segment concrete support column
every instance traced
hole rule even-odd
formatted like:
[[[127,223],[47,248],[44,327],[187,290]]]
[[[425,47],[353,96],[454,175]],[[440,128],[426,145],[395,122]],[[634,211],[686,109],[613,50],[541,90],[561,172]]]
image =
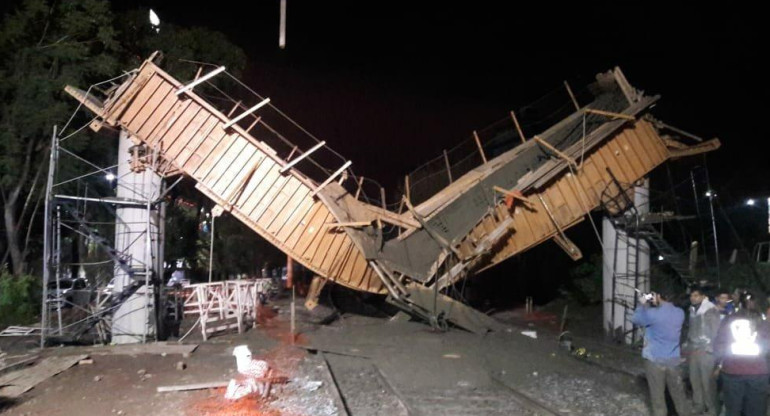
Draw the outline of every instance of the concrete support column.
[[[120,254],[129,258],[129,267],[136,272],[134,279],[145,282],[145,270],[150,269],[150,279],[162,276],[163,218],[164,209],[158,206],[148,211],[147,201],[156,199],[161,192],[162,178],[150,169],[137,173],[131,171],[130,166],[131,157],[130,148],[135,145],[126,132],[121,131],[119,141],[117,181],[117,197],[146,202],[145,206],[139,207],[120,205],[116,206],[115,248]],[[141,287],[117,309],[113,316],[112,329],[112,342],[119,344],[140,342],[154,337],[156,329],[154,300],[155,296],[153,285]],[[114,291],[116,295],[133,282],[128,274],[119,267],[115,267]]]
[[[626,334],[624,340],[629,343],[635,341],[630,317],[636,304],[636,296],[635,288],[647,293],[650,289],[649,271],[650,267],[650,253],[648,243],[642,239],[630,238],[624,230],[616,229],[610,218],[604,217],[602,223],[603,257],[603,316],[604,328],[607,333],[614,335],[620,333]],[[645,179],[643,185],[634,188],[634,204],[637,212],[640,216],[649,212],[649,180]],[[631,224],[637,219],[633,217],[633,211],[629,211],[624,215],[628,215]],[[633,229],[634,225],[630,225],[629,229]]]

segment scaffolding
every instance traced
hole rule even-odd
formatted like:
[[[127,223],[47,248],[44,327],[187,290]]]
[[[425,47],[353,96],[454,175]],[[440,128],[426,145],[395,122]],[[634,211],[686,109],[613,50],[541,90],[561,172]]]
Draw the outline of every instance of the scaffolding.
[[[120,165],[132,163],[130,159],[105,167],[93,162],[67,146],[67,141],[80,132],[82,128],[63,138],[54,126],[52,137],[45,201],[43,256],[43,288],[40,339],[42,347],[50,343],[85,342],[109,343],[113,334],[122,331],[112,323],[112,317],[125,302],[134,295],[143,296],[144,328],[140,334],[134,334],[138,341],[145,342],[153,336],[152,327],[158,323],[158,310],[151,305],[159,305],[160,297],[158,276],[162,276],[162,240],[159,230],[153,233],[151,223],[154,215],[156,222],[162,222],[163,199],[167,191],[161,187],[158,194],[135,194],[135,198],[117,197],[117,189],[123,187],[122,178],[114,173],[120,171],[133,172]],[[141,219],[123,220],[120,209],[130,208],[144,212]],[[142,260],[130,255],[131,247],[144,242],[146,254]],[[130,278],[130,284],[116,287],[116,277],[122,273]],[[127,240],[117,248],[114,242]]]
[[[652,280],[651,258],[656,258],[659,264],[666,266],[670,270],[666,275],[674,278],[656,281],[657,286],[673,286],[686,289],[711,281],[720,287],[718,264],[718,242],[712,209],[704,210],[703,205],[713,206],[713,196],[710,191],[705,191],[702,196],[698,193],[699,183],[695,177],[704,173],[698,168],[689,171],[687,178],[676,185],[671,182],[669,191],[658,194],[654,200],[649,199],[640,206],[637,200],[636,184],[621,183],[615,178],[603,195],[603,207],[610,225],[615,230],[613,243],[605,240],[604,244],[611,247],[612,259],[604,264],[612,273],[609,323],[617,324],[617,314],[622,314],[622,326],[612,328],[612,338],[630,344],[641,342],[641,330],[632,323],[631,319],[638,304],[639,291],[650,291]],[[682,233],[681,242],[686,248],[677,250],[671,242],[673,235],[664,236],[665,224],[676,224]],[[687,236],[682,222],[696,219],[697,225],[694,236]],[[690,186],[695,194],[691,204],[692,213],[683,212],[681,200],[689,200]],[[672,210],[660,209],[656,212],[650,208],[653,203],[663,208],[662,201],[670,201]],[[709,260],[709,244],[713,244],[714,258]],[[646,267],[640,267],[640,261],[645,256],[648,260]],[[696,270],[699,266],[704,273],[700,275],[701,279],[696,278]],[[705,179],[705,189],[709,190],[707,173]],[[678,197],[677,192],[685,196]],[[613,190],[622,189],[621,193]]]

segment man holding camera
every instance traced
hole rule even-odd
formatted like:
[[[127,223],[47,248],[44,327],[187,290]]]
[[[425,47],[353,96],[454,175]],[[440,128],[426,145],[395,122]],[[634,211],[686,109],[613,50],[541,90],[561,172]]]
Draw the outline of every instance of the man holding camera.
[[[681,309],[670,303],[667,295],[653,293],[649,294],[641,294],[638,305],[631,320],[635,325],[645,328],[644,345],[642,355],[645,360],[645,371],[651,398],[653,416],[664,416],[668,415],[665,398],[665,390],[667,386],[678,415],[690,415],[690,409],[686,398],[679,367],[682,361],[680,351],[680,341],[682,325],[684,321],[684,313]]]
[[[713,343],[721,324],[720,314],[715,305],[709,301],[703,290],[695,287],[691,291],[690,298],[691,304],[689,316],[689,324],[686,349],[688,357],[689,375],[693,391],[693,400],[696,414],[706,413],[710,416],[716,416],[717,412],[716,393],[716,381],[713,375],[715,361],[713,353]]]

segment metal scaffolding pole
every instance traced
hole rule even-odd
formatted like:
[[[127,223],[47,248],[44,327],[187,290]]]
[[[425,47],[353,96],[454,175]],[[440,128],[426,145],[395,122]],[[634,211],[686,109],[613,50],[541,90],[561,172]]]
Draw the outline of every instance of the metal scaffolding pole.
[[[52,188],[54,180],[54,170],[56,165],[57,137],[57,126],[54,124],[49,157],[49,166],[44,205],[43,265],[43,277],[41,317],[41,349],[45,346],[46,331],[48,324],[48,283],[50,279],[51,239],[50,231],[51,229],[51,200]]]
[[[62,315],[61,306],[62,306],[60,281],[61,277],[61,211],[60,206],[57,205],[56,210],[55,249],[55,261],[56,297],[58,325],[57,334],[62,335]]]

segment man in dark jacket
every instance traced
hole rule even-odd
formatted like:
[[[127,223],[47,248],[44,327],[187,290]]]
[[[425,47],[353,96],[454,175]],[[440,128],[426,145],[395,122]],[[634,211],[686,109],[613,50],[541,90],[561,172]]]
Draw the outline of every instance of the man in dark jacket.
[[[705,413],[711,416],[716,416],[717,412],[716,395],[716,381],[713,375],[715,364],[713,353],[713,342],[717,335],[721,321],[719,311],[700,288],[694,288],[690,294],[691,306],[689,312],[689,323],[686,348],[688,359],[690,380],[693,392],[694,413],[698,414]]]
[[[746,293],[742,296],[739,310],[724,320],[719,330],[714,347],[716,358],[721,367],[721,374],[726,412],[726,416],[762,416],[766,415],[768,377],[770,373],[766,359],[770,342],[770,328],[758,308],[756,301],[751,293]]]

